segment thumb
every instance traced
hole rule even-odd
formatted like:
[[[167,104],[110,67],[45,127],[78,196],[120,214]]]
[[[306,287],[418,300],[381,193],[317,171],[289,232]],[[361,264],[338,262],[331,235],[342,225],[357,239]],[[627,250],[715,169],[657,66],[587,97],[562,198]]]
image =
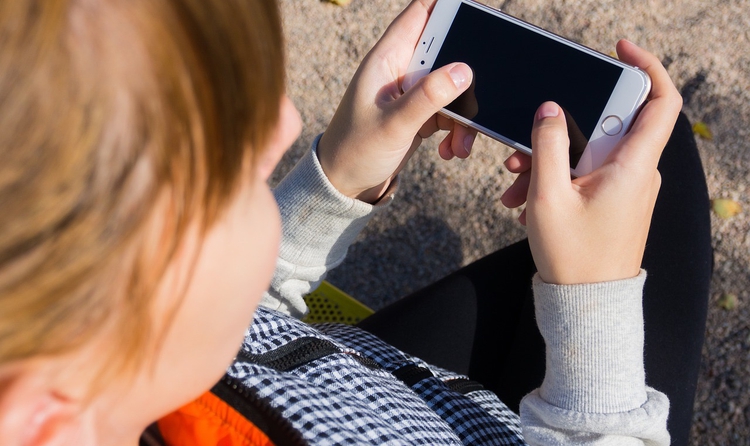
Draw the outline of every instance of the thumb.
[[[396,110],[391,115],[402,123],[420,128],[425,122],[442,108],[448,105],[453,101],[470,86],[473,74],[469,66],[463,63],[452,63],[432,72],[421,79],[393,103]]]
[[[532,133],[532,153],[531,188],[546,195],[563,190],[565,185],[569,185],[571,180],[569,154],[569,141],[565,116],[561,108],[555,102],[546,102],[538,108],[534,118]]]

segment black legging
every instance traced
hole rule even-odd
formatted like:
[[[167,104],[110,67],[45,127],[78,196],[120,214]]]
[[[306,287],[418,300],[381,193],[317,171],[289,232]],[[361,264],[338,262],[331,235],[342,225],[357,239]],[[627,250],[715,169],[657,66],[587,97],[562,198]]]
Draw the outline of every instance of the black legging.
[[[495,392],[511,409],[517,411],[522,397],[542,383],[545,367],[545,346],[535,322],[531,281],[535,269],[528,242],[524,240],[502,249],[383,309],[362,322],[360,326],[403,350],[434,364],[469,376]],[[645,364],[647,383],[666,394],[670,400],[669,430],[673,445],[686,445],[688,441],[705,327],[709,287],[713,264],[710,230],[709,203],[705,178],[690,124],[682,114],[658,165],[663,181],[656,205],[643,261],[648,274],[644,292]]]

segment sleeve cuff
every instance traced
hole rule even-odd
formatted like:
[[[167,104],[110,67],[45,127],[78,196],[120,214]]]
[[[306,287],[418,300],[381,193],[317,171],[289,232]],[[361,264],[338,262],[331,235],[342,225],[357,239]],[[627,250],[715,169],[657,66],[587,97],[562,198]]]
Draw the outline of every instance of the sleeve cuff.
[[[540,397],[551,404],[564,409],[581,412],[612,413],[640,407],[647,399],[643,361],[644,334],[643,329],[642,292],[647,273],[643,270],[634,278],[608,282],[574,285],[554,285],[543,282],[537,274],[533,282],[537,322],[546,344],[546,372],[544,381],[539,391]]]
[[[318,160],[316,151],[320,135],[313,144],[312,149],[305,154],[291,171],[273,191],[279,207],[282,221],[282,239],[275,272],[269,289],[262,302],[263,306],[300,317],[308,311],[302,296],[316,289],[329,270],[339,265],[345,258],[348,248],[371,219],[391,204],[397,187],[397,180],[392,184],[377,204],[373,205],[343,195],[330,183]]]
[[[328,180],[318,160],[316,151],[320,135],[315,140],[312,147],[274,190],[274,195],[280,208],[283,230],[280,258],[302,266],[318,266],[336,263],[344,258],[348,247],[355,239],[371,218],[391,202],[395,193],[395,187],[391,188],[375,206],[343,195]]]

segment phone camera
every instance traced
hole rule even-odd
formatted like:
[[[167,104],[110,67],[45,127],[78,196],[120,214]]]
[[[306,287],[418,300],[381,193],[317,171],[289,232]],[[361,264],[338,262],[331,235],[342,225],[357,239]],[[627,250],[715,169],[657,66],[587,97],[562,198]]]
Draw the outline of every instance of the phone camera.
[[[425,61],[423,60],[419,63],[422,65],[426,64],[425,63]]]

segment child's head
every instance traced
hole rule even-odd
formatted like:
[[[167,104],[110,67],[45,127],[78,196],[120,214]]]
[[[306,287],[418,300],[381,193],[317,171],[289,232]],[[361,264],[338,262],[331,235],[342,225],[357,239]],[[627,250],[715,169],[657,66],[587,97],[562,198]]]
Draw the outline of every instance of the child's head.
[[[281,155],[299,131],[299,119],[290,103],[284,99],[283,49],[278,9],[273,0],[21,0],[0,2],[0,319],[0,438],[34,442],[79,431],[90,440],[104,430],[110,437],[94,440],[129,439],[145,423],[206,390],[220,375],[235,351],[273,269],[279,234],[278,213],[265,181]]]

